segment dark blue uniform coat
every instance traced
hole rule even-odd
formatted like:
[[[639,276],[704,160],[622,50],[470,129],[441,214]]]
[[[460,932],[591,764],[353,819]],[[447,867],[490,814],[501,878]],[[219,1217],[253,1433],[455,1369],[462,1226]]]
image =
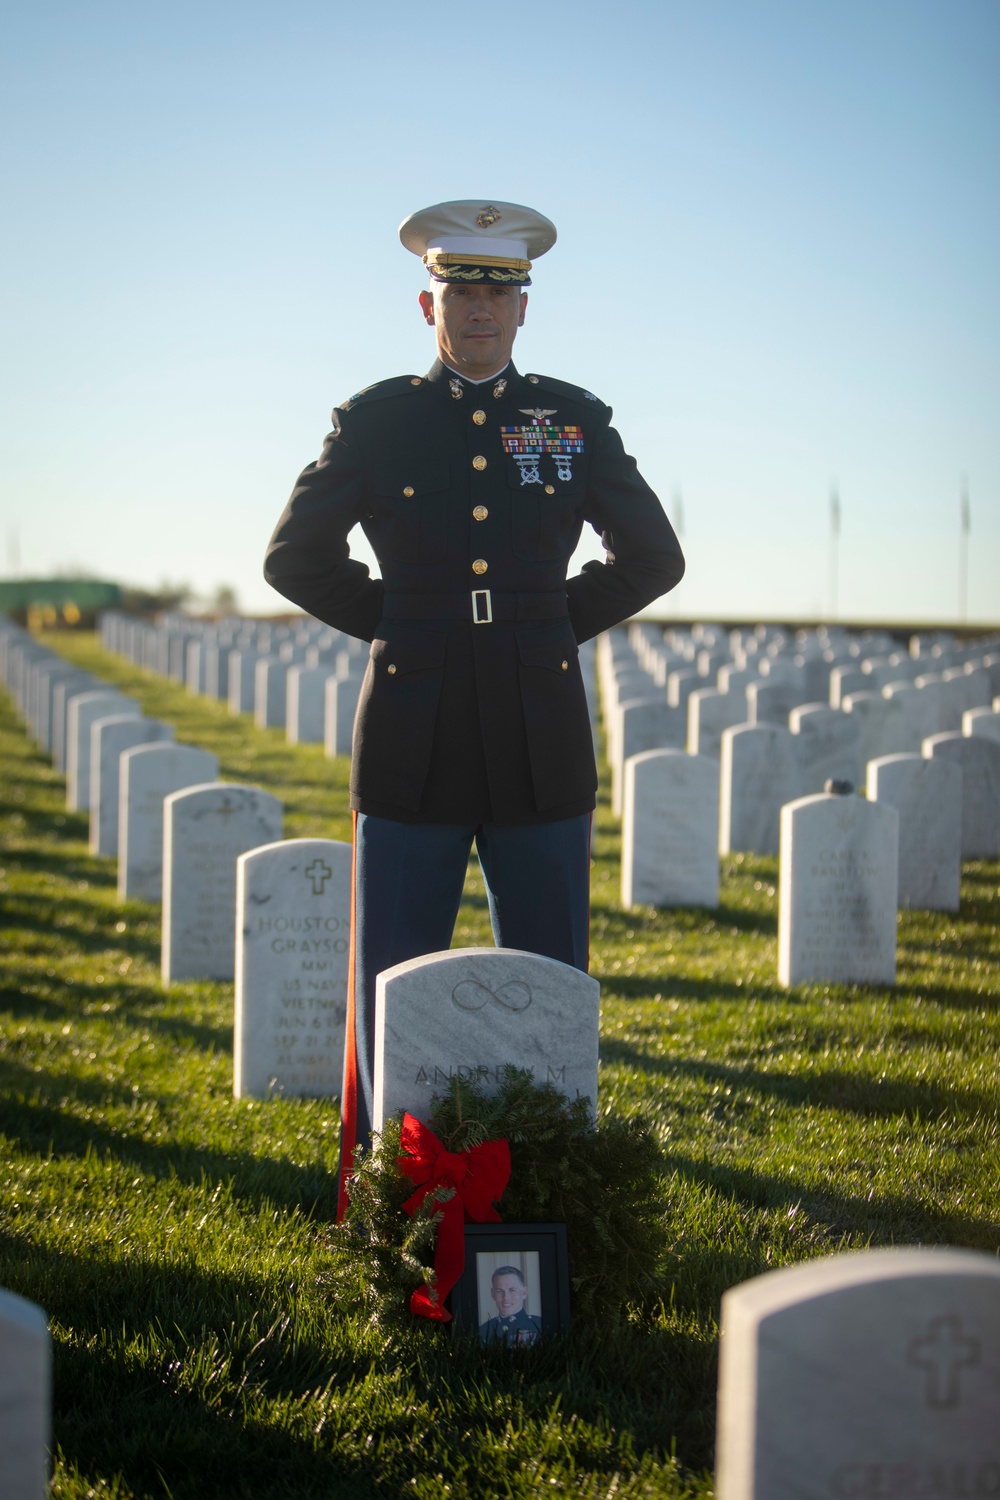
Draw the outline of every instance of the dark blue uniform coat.
[[[464,381],[437,361],[426,377],[403,376],[370,387],[337,409],[320,459],[303,471],[269,545],[264,575],[279,592],[331,626],[373,643],[356,719],[351,789],[352,807],[361,812],[402,821],[513,825],[569,818],[594,808],[597,773],[576,645],[629,616],[674,586],[683,575],[683,556],[667,517],[610,423],[611,409],[581,388],[543,376],[518,374],[513,365],[482,385]],[[566,581],[567,566],[586,521],[602,535],[609,558]],[[349,556],[347,533],[360,522],[380,564],[382,581]],[[519,430],[539,425],[557,435],[535,463],[518,458]]]

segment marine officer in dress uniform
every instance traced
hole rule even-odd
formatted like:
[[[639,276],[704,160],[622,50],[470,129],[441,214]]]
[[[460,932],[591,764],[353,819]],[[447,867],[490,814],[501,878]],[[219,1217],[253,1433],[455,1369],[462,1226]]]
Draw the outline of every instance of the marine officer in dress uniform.
[[[399,229],[404,246],[421,257],[431,279],[418,302],[436,337],[438,357],[426,375],[401,375],[365,389],[338,407],[320,458],[303,471],[268,546],[264,575],[278,591],[320,620],[372,644],[355,723],[351,785],[355,867],[341,1158],[341,1212],[356,1147],[371,1139],[376,974],[407,959],[449,948],[473,841],[483,869],[496,945],[533,951],[585,970],[588,963],[590,828],[597,778],[577,645],[634,613],[678,583],[685,568],[679,544],[659,501],[624,450],[606,404],[580,387],[538,373],[521,374],[510,360],[514,338],[524,320],[531,264],[556,242],[555,226],[530,208],[498,201],[475,200],[440,204],[409,217]],[[585,522],[601,534],[607,557],[565,577]],[[349,555],[347,536],[360,523],[380,564],[380,581]]]

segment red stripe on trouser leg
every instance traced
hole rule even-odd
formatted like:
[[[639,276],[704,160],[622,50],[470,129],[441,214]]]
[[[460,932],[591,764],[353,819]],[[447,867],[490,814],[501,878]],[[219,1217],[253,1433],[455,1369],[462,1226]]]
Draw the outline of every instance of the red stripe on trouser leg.
[[[357,811],[352,813],[352,861],[350,907],[350,934],[344,1064],[341,1105],[341,1128],[337,1222],[342,1221],[348,1205],[348,1184],[352,1173],[357,1131],[357,1050],[355,988],[356,922]]]
[[[590,951],[591,907],[589,898],[592,858],[594,822],[596,815],[596,809],[591,811],[588,832],[588,863],[587,880],[588,896],[587,919],[587,966],[586,971],[589,975]]]

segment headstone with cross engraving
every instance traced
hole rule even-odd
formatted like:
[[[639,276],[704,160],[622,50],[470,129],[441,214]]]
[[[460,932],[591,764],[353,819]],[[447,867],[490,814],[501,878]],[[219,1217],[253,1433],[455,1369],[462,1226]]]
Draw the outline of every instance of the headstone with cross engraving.
[[[912,1496],[983,1497],[1000,1494],[1000,1264],[993,1256],[965,1250],[887,1249],[833,1256],[765,1274],[732,1289],[723,1296],[715,1494],[722,1500],[905,1500]]]
[[[600,985],[592,977],[555,960],[513,949],[467,948],[432,954],[403,963],[381,974],[377,979],[374,1093],[374,1127],[402,1108],[426,1122],[433,1096],[443,1094],[454,1076],[477,1081],[491,1092],[501,1084],[507,1064],[530,1070],[538,1083],[550,1082],[569,1097],[586,1096],[596,1111]]]
[[[0,1500],[42,1500],[48,1493],[48,1449],[50,1424],[51,1344],[45,1314],[39,1306],[0,1288]]]
[[[281,838],[283,815],[282,803],[260,788],[223,782],[187,788],[169,795],[164,802],[162,977],[165,985],[184,979],[233,979],[235,966],[236,928],[235,922],[236,864],[240,855]]]
[[[340,1093],[343,1066],[350,928],[351,845],[323,839],[293,839],[255,849],[241,856],[237,864],[237,927],[234,1059],[234,1093],[236,1097],[300,1096],[327,1097]]]

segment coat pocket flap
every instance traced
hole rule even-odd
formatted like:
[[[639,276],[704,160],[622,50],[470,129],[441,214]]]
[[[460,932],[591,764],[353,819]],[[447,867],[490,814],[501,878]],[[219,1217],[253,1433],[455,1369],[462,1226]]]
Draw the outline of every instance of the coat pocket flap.
[[[438,631],[409,635],[405,640],[397,639],[392,641],[376,638],[371,644],[370,655],[373,666],[377,672],[393,675],[430,670],[440,670],[444,667],[447,644],[447,633]]]
[[[542,638],[530,633],[519,633],[517,638],[519,658],[522,664],[530,666],[547,668],[556,672],[563,673],[567,671],[578,654],[578,648],[575,642],[571,640],[567,641],[564,633],[562,639],[553,639],[550,635]]]

